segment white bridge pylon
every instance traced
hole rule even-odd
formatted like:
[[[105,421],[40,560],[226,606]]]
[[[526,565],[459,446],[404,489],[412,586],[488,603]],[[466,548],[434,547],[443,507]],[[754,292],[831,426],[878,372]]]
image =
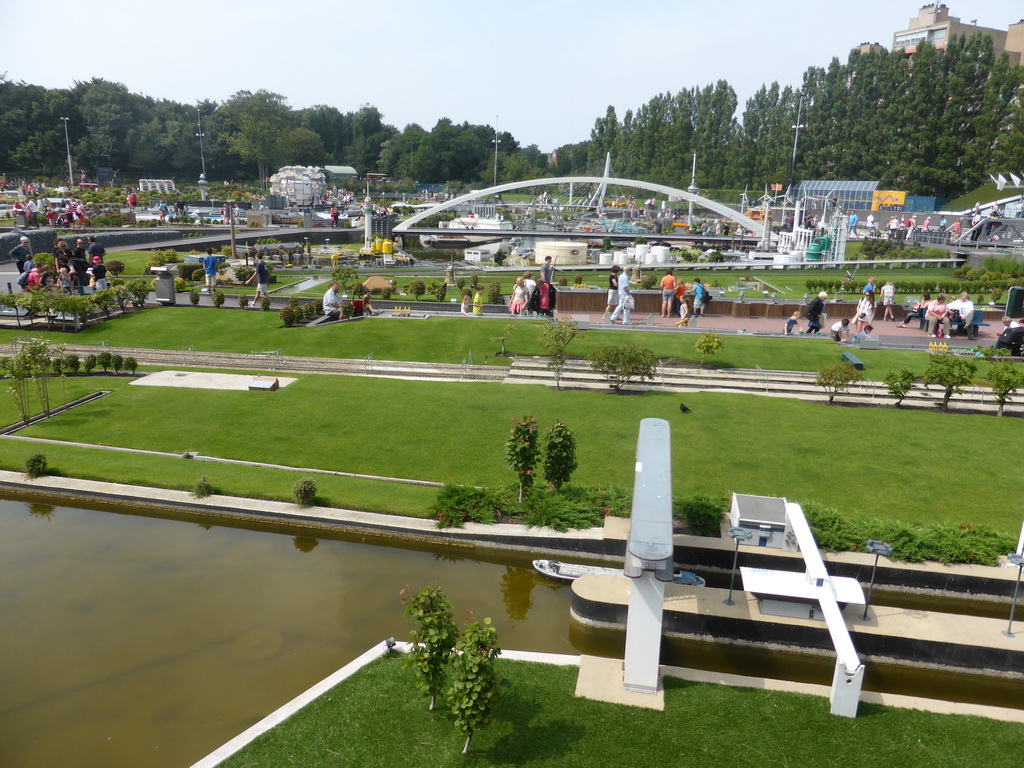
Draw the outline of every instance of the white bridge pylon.
[[[568,184],[590,184],[619,186],[657,192],[696,204],[741,225],[758,236],[763,236],[764,230],[762,224],[734,210],[723,204],[683,190],[651,182],[605,177],[576,176],[538,179],[508,183],[472,192],[437,205],[419,213],[397,225],[394,229],[395,233],[402,234],[424,219],[432,215],[484,197],[522,189],[549,186],[555,187]]]

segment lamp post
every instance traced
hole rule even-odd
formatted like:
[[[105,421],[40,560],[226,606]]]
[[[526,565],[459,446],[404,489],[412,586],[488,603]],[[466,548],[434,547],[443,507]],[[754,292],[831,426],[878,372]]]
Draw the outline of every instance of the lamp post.
[[[735,574],[738,562],[738,548],[741,541],[748,541],[753,535],[753,531],[738,527],[728,529],[727,534],[735,540],[734,560],[731,573],[729,594],[727,598],[723,603],[731,606],[736,604],[732,599]]]
[[[205,178],[206,173],[205,164],[205,158],[203,144],[203,139],[204,135],[202,130],[201,119],[201,111],[197,109],[198,121],[198,131],[196,135],[199,139],[200,155],[201,153],[202,173]]]
[[[862,620],[867,620],[868,616],[868,608],[870,604],[877,565],[880,556],[890,557],[893,551],[893,547],[888,543],[872,539],[867,541],[866,548],[869,554],[875,554],[875,560],[872,568],[871,579],[869,585],[869,591],[863,615],[861,617]]]
[[[800,121],[802,111],[803,93],[801,91],[798,106],[798,111],[796,124],[791,127],[794,132],[794,143],[788,181],[787,182],[787,194],[792,185],[793,180],[795,173],[795,165],[797,153],[798,141],[800,130],[806,127]]]
[[[493,141],[495,150],[494,155],[494,165],[493,182],[492,186],[497,186],[496,180],[497,178],[498,151],[498,147],[501,142],[498,138],[498,116],[496,116],[495,131],[495,137]]]
[[[66,142],[68,167],[69,173],[69,189],[74,186],[73,179],[73,172],[68,130],[68,124],[69,118],[65,117],[58,118],[63,122]]]
[[[1024,555],[1017,553],[1012,553],[1007,556],[1009,561],[1018,567],[1018,575],[1011,604],[1011,608],[1008,629],[1002,633],[1008,637],[1016,637],[1012,631],[1012,627],[1014,616],[1016,603],[1021,581],[1021,575],[1024,570]]]

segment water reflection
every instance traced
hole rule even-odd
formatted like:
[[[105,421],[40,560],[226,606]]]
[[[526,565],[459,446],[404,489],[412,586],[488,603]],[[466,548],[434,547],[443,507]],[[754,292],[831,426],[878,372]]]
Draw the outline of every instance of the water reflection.
[[[56,508],[53,505],[44,503],[34,502],[28,504],[28,512],[32,515],[44,518],[50,518]]]
[[[537,578],[533,570],[514,566],[507,566],[501,580],[501,591],[507,617],[512,621],[521,621],[525,620],[532,605],[532,591]]]
[[[295,549],[301,552],[306,553],[312,552],[319,544],[319,541],[315,538],[300,536],[295,536],[293,539],[293,545]]]

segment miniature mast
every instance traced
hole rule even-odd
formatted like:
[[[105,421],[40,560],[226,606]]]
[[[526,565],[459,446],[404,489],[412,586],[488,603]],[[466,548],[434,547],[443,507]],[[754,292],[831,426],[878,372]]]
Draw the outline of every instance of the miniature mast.
[[[624,572],[631,580],[627,620],[623,686],[628,691],[657,694],[659,686],[661,636],[666,582],[671,581],[673,572],[672,505],[671,482],[670,429],[667,420],[649,418],[641,420],[636,454],[634,491],[629,538],[627,542]]]
[[[367,194],[364,200],[363,212],[364,216],[364,245],[366,252],[372,252],[373,248],[372,216],[373,208],[371,200],[369,196],[367,186]]]
[[[696,196],[700,191],[696,183],[696,170],[697,156],[695,152],[693,155],[692,166],[691,183],[686,192]],[[692,200],[689,200],[688,217],[687,222],[688,226],[692,226],[693,222],[693,216],[694,204]]]

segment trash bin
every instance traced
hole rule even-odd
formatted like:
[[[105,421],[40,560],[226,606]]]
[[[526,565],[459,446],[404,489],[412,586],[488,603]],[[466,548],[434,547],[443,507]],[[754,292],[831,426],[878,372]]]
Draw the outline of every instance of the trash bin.
[[[155,267],[150,270],[156,275],[156,282],[155,289],[157,302],[162,305],[167,306],[172,306],[176,305],[176,296],[174,284],[175,275],[173,268],[163,267]]]

